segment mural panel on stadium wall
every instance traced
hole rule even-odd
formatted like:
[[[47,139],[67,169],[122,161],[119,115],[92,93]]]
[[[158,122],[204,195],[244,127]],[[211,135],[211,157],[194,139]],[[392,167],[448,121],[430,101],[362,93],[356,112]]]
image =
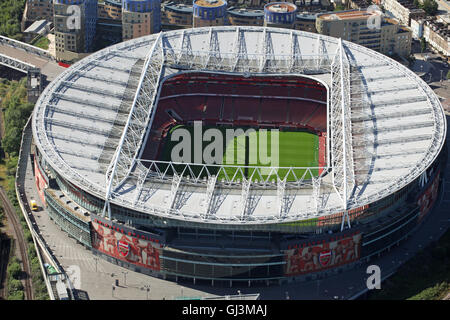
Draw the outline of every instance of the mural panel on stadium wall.
[[[430,210],[432,207],[434,203],[437,198],[439,186],[440,169],[436,174],[433,181],[428,187],[418,198],[417,203],[420,208],[420,214],[419,212],[418,222],[420,223],[421,221]]]
[[[285,251],[285,258],[286,262],[285,271],[285,276],[292,276],[306,274],[316,272],[346,264],[358,260],[360,256],[361,233],[357,232],[350,235],[340,236],[326,240],[315,241],[307,243],[303,243],[289,246],[288,250]]]
[[[44,193],[44,189],[48,186],[48,184],[42,173],[40,168],[38,164],[38,160],[35,156],[34,167],[35,177],[35,181],[38,193],[41,200],[45,207],[46,205],[45,197]]]
[[[92,221],[92,245],[94,249],[120,260],[142,267],[148,268],[155,271],[160,271],[160,258],[161,244],[145,239],[140,239],[137,237],[125,234],[123,232],[117,231],[113,226],[102,224]]]

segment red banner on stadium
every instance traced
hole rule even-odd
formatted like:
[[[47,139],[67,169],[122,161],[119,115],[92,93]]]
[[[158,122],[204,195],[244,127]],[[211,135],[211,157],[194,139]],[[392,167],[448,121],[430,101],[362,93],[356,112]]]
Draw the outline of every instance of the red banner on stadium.
[[[92,221],[93,231],[92,229],[93,248],[101,252],[120,260],[128,262],[138,266],[148,268],[156,271],[160,271],[160,258],[159,260],[161,244],[127,235]]]
[[[43,204],[46,205],[45,197],[44,193],[44,189],[47,187],[47,183],[45,179],[40,170],[40,168],[37,162],[38,162],[38,159],[36,157],[34,163],[35,178],[36,188],[37,186],[39,197],[40,197]]]
[[[423,218],[431,209],[438,195],[440,171],[435,175],[435,176],[434,180],[423,194],[418,198],[417,202],[420,208],[420,211],[418,220],[419,224],[420,222]]]
[[[358,260],[360,256],[360,245],[362,236],[359,232],[355,234],[325,242],[318,241],[317,244],[305,243],[292,247],[288,250],[286,250],[286,255],[285,257],[286,263],[285,276],[291,276],[305,274],[319,271],[345,264]]]

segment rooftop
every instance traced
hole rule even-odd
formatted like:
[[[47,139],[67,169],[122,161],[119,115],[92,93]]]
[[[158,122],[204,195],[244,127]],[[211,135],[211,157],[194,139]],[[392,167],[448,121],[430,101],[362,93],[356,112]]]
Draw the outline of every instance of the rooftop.
[[[320,19],[327,20],[363,20],[368,19],[373,16],[379,16],[380,14],[374,11],[375,12],[370,12],[366,10],[351,10],[347,11],[341,11],[330,13],[321,14],[319,15]]]
[[[414,3],[412,0],[395,0],[404,7],[410,9],[419,9]]]
[[[229,72],[242,75],[250,73],[305,74],[329,87],[333,85],[328,62],[335,58],[339,45],[338,39],[300,31],[257,27],[210,27],[171,31],[142,37],[118,44],[92,54],[68,68],[46,87],[35,106],[32,123],[34,140],[46,161],[64,178],[100,198],[106,198],[107,184],[106,176],[122,136],[128,137],[130,133],[122,134],[130,116],[130,110],[145,61],[154,62],[145,77],[162,79],[190,69]],[[442,106],[433,91],[414,73],[395,61],[381,54],[350,42],[342,41],[351,68],[349,76],[352,84],[348,90],[361,96],[349,104],[352,133],[353,163],[357,185],[354,195],[348,200],[348,210],[354,209],[381,199],[404,187],[416,179],[433,163],[445,142],[446,124]],[[291,195],[290,205],[282,215],[277,211],[277,183],[267,182],[251,183],[248,195],[261,189],[261,197],[251,201],[251,209],[243,217],[240,205],[243,195],[243,182],[215,181],[213,192],[223,197],[213,210],[206,213],[204,203],[212,177],[205,179],[193,176],[180,179],[183,193],[190,194],[176,208],[171,205],[171,195],[179,186],[174,178],[162,172],[148,176],[142,173],[142,159],[137,158],[135,167],[120,185],[113,188],[112,203],[166,219],[207,223],[236,224],[254,224],[296,221],[320,217],[342,212],[342,201],[331,184],[331,175],[322,177],[317,191],[310,181],[286,183],[286,189],[298,190]],[[220,52],[220,62],[209,64],[211,32],[216,34]],[[262,64],[261,45],[264,41],[274,51],[270,63]],[[239,55],[235,53],[237,31],[241,34],[243,44]],[[291,48],[301,43],[300,59],[292,56]],[[195,52],[181,51],[187,40]],[[321,56],[315,50],[319,38],[321,42]],[[317,61],[323,61],[325,69],[318,69]],[[158,61],[164,61],[165,67],[158,70]],[[318,191],[320,202],[314,200]],[[134,133],[137,123],[132,121]]]
[[[45,29],[46,27],[51,25],[52,23],[53,22],[49,22],[44,19],[45,20],[40,20],[36,21],[29,26],[24,32],[27,33],[39,33]]]
[[[436,21],[432,21],[428,20],[426,23],[428,25],[437,33],[443,37],[450,37],[450,25],[446,23]],[[450,39],[447,40],[450,41]]]
[[[293,12],[297,10],[297,6],[291,3],[283,2],[278,2],[274,3],[270,3],[265,6],[265,9],[270,11],[273,12],[280,13]]]
[[[120,7],[122,6],[122,1],[120,0],[104,0],[103,2],[106,4],[115,6]]]
[[[300,20],[316,20],[316,19],[318,15],[316,12],[316,14],[312,13],[298,13],[296,16],[297,19]]]
[[[199,6],[206,7],[217,7],[221,6],[226,5],[226,1],[222,0],[195,0],[194,3],[195,4]]]
[[[227,12],[232,15],[235,15],[249,17],[257,17],[265,15],[263,10],[257,10],[245,9],[230,7]]]
[[[170,10],[176,11],[184,13],[191,13],[192,15],[193,10],[193,6],[191,5],[182,4],[180,3],[169,2],[164,4],[164,8],[166,8]]]

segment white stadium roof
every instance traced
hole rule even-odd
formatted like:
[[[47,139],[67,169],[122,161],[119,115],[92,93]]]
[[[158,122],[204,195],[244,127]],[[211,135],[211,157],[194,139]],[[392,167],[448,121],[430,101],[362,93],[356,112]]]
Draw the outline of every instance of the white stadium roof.
[[[130,40],[97,52],[71,66],[46,88],[36,105],[33,117],[34,140],[45,159],[61,176],[89,192],[112,203],[150,214],[181,220],[229,224],[270,223],[307,219],[345,211],[379,200],[407,185],[422,174],[437,157],[445,141],[446,121],[439,100],[430,88],[411,71],[388,57],[361,46],[334,38],[304,32],[273,28],[251,27],[213,27],[171,31]],[[151,108],[155,107],[160,79],[188,69],[231,72],[243,74],[250,73],[307,75],[324,83],[329,88],[328,125],[329,152],[333,162],[330,173],[306,182],[299,177],[297,181],[220,181],[214,176],[197,178],[191,171],[190,178],[166,175],[158,171],[154,174],[145,168],[138,152],[145,139],[147,125],[151,118]]]

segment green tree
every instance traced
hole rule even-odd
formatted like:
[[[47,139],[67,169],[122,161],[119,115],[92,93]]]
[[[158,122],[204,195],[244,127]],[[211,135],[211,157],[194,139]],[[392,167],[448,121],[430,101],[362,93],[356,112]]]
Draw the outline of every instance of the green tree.
[[[345,6],[342,4],[336,4],[334,10],[335,11],[341,11],[345,10]]]
[[[426,49],[426,41],[424,37],[422,37],[420,41],[421,48],[421,52],[424,52]]]
[[[20,27],[22,17],[25,4],[25,0],[0,0],[0,35],[14,38],[20,40],[22,37]]]
[[[22,272],[22,270],[20,264],[17,262],[12,262],[8,267],[8,275],[13,278],[15,279],[19,279]]]
[[[11,156],[18,155],[21,138],[21,133],[25,124],[33,109],[33,105],[27,102],[26,81],[25,78],[18,82],[15,81],[10,84],[9,89],[5,93],[0,106],[7,111],[4,112],[5,134],[2,141],[2,149]]]
[[[24,289],[22,282],[20,280],[12,278],[11,278],[9,279],[8,280],[8,291],[9,293],[13,293],[17,291],[20,291]]]
[[[9,294],[8,299],[9,300],[24,300],[25,296],[24,298],[24,291],[16,291],[11,294]]]
[[[438,3],[434,0],[424,0],[421,6],[419,7],[421,8],[429,15],[435,15],[438,9]]]

